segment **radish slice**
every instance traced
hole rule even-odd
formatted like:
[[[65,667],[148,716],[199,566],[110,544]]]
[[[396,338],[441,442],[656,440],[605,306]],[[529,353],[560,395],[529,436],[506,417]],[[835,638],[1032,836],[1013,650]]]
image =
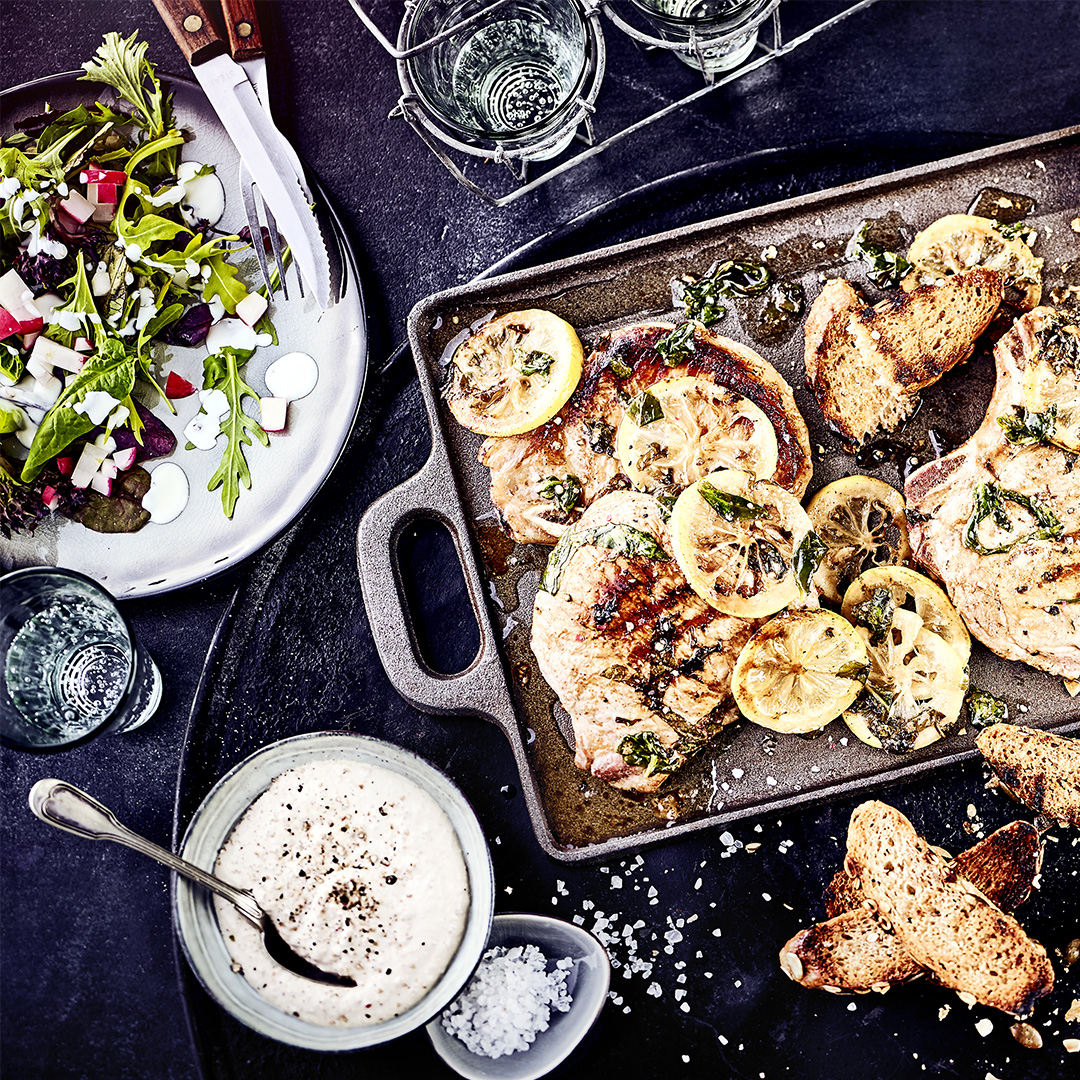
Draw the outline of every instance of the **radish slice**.
[[[175,519],[186,507],[189,497],[189,488],[187,476],[180,466],[172,462],[162,462],[152,471],[150,487],[141,499],[142,506],[150,515],[150,521],[156,524],[165,524]]]
[[[281,432],[286,429],[288,401],[280,397],[260,397],[260,423],[263,429],[268,432]]]
[[[180,399],[188,397],[195,393],[195,389],[194,385],[174,372],[170,371],[167,378],[165,388],[165,396],[170,399]]]
[[[64,346],[43,335],[36,340],[31,354],[30,361],[47,366],[51,369],[58,367],[68,372],[77,372],[81,370],[85,363],[86,358],[80,353]],[[28,371],[32,369],[28,362]]]
[[[81,183],[105,183],[117,185],[125,185],[127,178],[127,173],[123,171],[105,169],[94,163],[90,163],[80,174],[79,178]]]
[[[236,305],[235,313],[247,326],[252,327],[262,318],[268,307],[268,301],[261,293],[250,293]]]
[[[309,355],[298,352],[283,355],[269,366],[264,377],[268,389],[273,397],[281,397],[290,401],[304,398],[313,391],[318,381],[319,371],[316,361]]]
[[[96,204],[89,201],[76,191],[71,191],[67,198],[60,202],[61,208],[80,224],[84,223],[92,217],[96,208]]]
[[[42,500],[47,509],[51,510],[55,510],[59,504],[60,499],[58,491],[53,486],[45,486],[42,491]]]
[[[113,482],[113,478],[100,471],[92,477],[89,485],[92,490],[96,491],[105,496],[110,496]]]
[[[21,326],[20,322],[6,309],[0,308],[0,340],[6,339],[16,333],[20,332]]]
[[[75,461],[73,457],[65,455],[56,458],[56,463],[58,471],[63,475],[71,475],[75,466]]]
[[[71,474],[71,482],[74,487],[84,489],[89,486],[93,478],[99,470],[102,458],[97,457],[96,448],[88,442],[84,447],[77,463]]]
[[[137,455],[137,451],[136,447],[131,447],[126,449],[117,451],[113,454],[111,459],[120,471],[127,471],[134,465]]]

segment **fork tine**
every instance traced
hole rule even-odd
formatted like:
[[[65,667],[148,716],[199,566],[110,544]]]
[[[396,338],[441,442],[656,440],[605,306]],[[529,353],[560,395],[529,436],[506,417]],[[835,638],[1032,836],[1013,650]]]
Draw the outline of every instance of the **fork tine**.
[[[269,232],[271,247],[285,300],[288,296],[285,274],[285,269],[278,230],[270,208],[266,205],[265,200],[261,200],[266,218]],[[297,278],[301,297],[304,297],[303,286],[298,273]]]
[[[239,182],[246,220],[261,273],[269,296],[273,291],[272,280],[267,262],[262,233],[262,228],[253,191],[254,182],[243,163],[241,163],[239,174]],[[275,230],[271,227],[271,236]]]

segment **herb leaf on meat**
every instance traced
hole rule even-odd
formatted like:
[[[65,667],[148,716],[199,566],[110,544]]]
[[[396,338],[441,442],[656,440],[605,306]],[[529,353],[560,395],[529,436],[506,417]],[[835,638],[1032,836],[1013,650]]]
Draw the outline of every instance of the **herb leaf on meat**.
[[[700,495],[720,517],[729,522],[752,520],[770,516],[768,509],[743,497],[721,491],[708,481],[702,481],[697,488]]]
[[[552,501],[564,516],[569,516],[576,507],[580,504],[583,492],[582,484],[576,476],[568,475],[562,477],[550,476],[540,482],[539,487],[539,494],[546,500]]]
[[[804,596],[809,590],[810,580],[817,569],[821,560],[829,550],[828,546],[815,531],[809,530],[796,549],[793,556],[793,572],[801,592]]]
[[[992,483],[979,483],[973,489],[973,510],[966,524],[963,536],[964,545],[982,555],[1005,554],[1018,544],[1030,540],[1048,539],[1060,540],[1064,533],[1064,526],[1050,508],[1046,506],[1035,496],[1028,496]],[[978,530],[981,523],[989,517],[1000,529],[1011,532],[1013,527],[1006,504],[1010,502],[1028,511],[1033,517],[1038,528],[997,547],[987,547],[980,541]]]
[[[641,428],[664,418],[663,409],[659,401],[651,391],[646,389],[636,396],[626,408],[626,412],[630,419]]]
[[[538,588],[553,595],[557,594],[562,574],[573,555],[582,547],[590,545],[612,550],[617,554],[631,558],[643,558],[660,562],[671,562],[671,557],[652,536],[631,526],[619,522],[585,529],[568,529],[559,539],[552,551]]]
[[[674,367],[696,352],[696,344],[694,338],[695,330],[697,325],[692,319],[681,324],[671,332],[657,341],[655,347],[656,351],[661,357],[666,367]]]
[[[1051,404],[1047,411],[1041,413],[1031,412],[1019,405],[1013,406],[1014,416],[1004,415],[997,417],[997,423],[1003,428],[1006,440],[1011,444],[1023,446],[1049,443],[1055,433],[1058,409],[1056,404]]]
[[[625,736],[619,744],[617,751],[628,765],[640,767],[644,767],[646,778],[657,772],[669,772],[678,766],[679,755],[665,748],[655,733],[646,731]]]

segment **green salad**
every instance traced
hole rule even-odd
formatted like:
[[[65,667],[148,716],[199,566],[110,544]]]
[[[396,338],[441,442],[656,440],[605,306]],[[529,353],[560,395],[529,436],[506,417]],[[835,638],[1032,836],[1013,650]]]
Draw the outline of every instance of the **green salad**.
[[[31,530],[44,515],[61,514],[100,532],[136,531],[152,518],[141,502],[152,480],[139,463],[172,454],[178,439],[153,410],[177,412],[173,401],[199,394],[200,410],[184,430],[187,448],[221,452],[208,489],[220,490],[223,513],[231,518],[241,489],[252,485],[245,449],[256,440],[268,446],[267,428],[242,408],[246,399],[261,401],[243,377],[243,366],[259,345],[277,344],[265,289],[251,292],[238,273],[235,257],[251,247],[251,236],[223,234],[214,227],[224,211],[224,191],[210,164],[180,160],[186,137],[175,121],[171,99],[146,56],[146,43],[108,33],[80,80],[113,88],[118,99],[20,119],[0,147],[0,227],[4,244],[0,261],[0,532]],[[207,347],[201,388],[166,370],[169,346]]]

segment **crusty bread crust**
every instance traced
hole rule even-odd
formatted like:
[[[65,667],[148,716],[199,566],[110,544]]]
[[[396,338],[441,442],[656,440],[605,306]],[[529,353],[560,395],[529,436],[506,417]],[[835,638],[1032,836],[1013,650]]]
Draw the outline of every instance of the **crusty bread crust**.
[[[1001,783],[1014,797],[1033,810],[1074,826],[1080,826],[1080,741],[1038,729],[1009,724],[995,724],[981,731],[976,739],[976,745],[991,766]]]
[[[900,942],[863,904],[865,898],[859,881],[842,869],[831,879],[824,896],[827,920],[797,934],[781,949],[781,963],[787,973],[808,988],[827,988],[848,992],[885,991],[888,987],[925,973],[925,969],[911,957]],[[1015,821],[991,834],[958,856],[953,864],[958,873],[1002,909],[1010,912],[1025,901],[1041,868],[1043,846],[1037,828],[1026,821]]]
[[[849,283],[841,279],[829,280],[812,306],[805,325],[805,376],[830,427],[849,443],[857,445],[879,431],[895,430],[911,413],[917,404],[917,394],[971,354],[976,339],[988,326],[1003,298],[1003,276],[998,272],[977,267],[941,281],[890,297],[873,307],[866,305]]]
[[[860,879],[861,889],[913,959],[933,972],[942,985],[973,995],[977,1001],[1016,1016],[1029,1015],[1036,1001],[1053,988],[1053,971],[1044,948],[1027,936],[1016,921],[989,902],[980,891],[963,880],[916,832],[903,813],[876,800],[857,806],[849,826],[846,870]]]

